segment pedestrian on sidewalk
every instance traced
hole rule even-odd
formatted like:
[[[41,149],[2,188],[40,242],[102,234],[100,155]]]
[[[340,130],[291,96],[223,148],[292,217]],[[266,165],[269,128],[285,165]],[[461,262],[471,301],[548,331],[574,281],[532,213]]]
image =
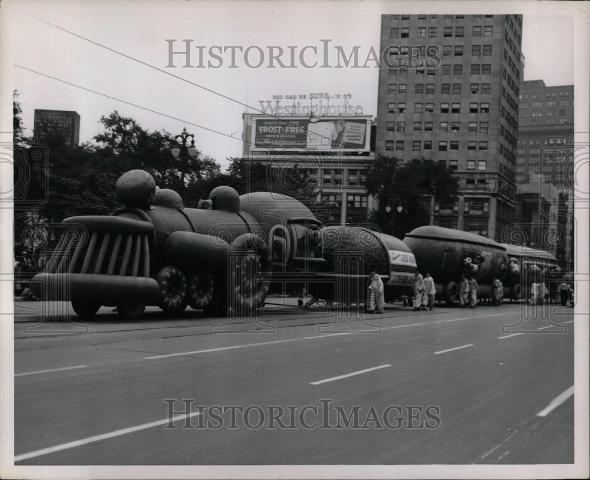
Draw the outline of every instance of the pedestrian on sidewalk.
[[[495,279],[492,282],[492,301],[493,305],[498,306],[502,304],[503,300],[503,285],[501,281],[497,278],[493,278]]]
[[[426,273],[424,280],[425,291],[427,298],[427,309],[432,310],[434,303],[436,292],[435,284],[434,280],[431,276],[430,273]]]
[[[369,278],[368,294],[367,309],[368,312],[373,313],[380,314],[384,312],[384,287],[383,282],[380,276],[375,272],[371,272]]]

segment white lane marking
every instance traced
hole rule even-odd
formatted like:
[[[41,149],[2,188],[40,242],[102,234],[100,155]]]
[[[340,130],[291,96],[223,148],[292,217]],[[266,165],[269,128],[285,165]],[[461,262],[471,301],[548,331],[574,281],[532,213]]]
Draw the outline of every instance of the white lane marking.
[[[569,324],[574,322],[574,320],[572,320],[564,322],[565,324]]]
[[[552,411],[558,407],[571,397],[574,393],[574,386],[571,386],[559,395],[553,400],[549,404],[549,405],[542,410],[535,415],[541,417],[546,417]]]
[[[549,325],[542,327],[536,329],[539,330],[544,330],[549,328],[558,327],[557,325]]]
[[[447,349],[439,351],[433,352],[436,355],[454,351],[461,349],[467,348],[473,346],[473,344],[465,344],[467,345],[463,345],[456,347]]]
[[[155,421],[131,427],[124,428],[103,434],[93,436],[70,442],[26,453],[20,455],[16,455],[14,461],[17,462],[69,449],[128,434],[166,424],[175,422],[179,420],[184,420],[191,418],[200,414],[200,412],[196,411],[188,414],[178,415],[173,417]]]
[[[53,369],[40,370],[36,371],[17,373],[15,373],[14,377],[23,376],[34,375],[47,373],[64,371],[84,368],[88,368],[88,366],[86,365],[74,365],[76,366],[65,367]]]
[[[522,332],[518,333],[515,333],[498,337],[498,339],[503,339],[510,338],[515,336],[522,335]]]
[[[149,360],[179,356],[191,355],[223,351],[267,345],[275,344],[279,344],[303,340],[309,340],[348,334],[353,332],[340,332],[341,333],[327,334],[323,335],[289,339],[276,340],[272,341],[238,345],[221,347],[194,351],[165,354],[155,356],[145,357],[144,360]],[[354,332],[355,333],[363,333],[361,332]]]
[[[497,457],[497,460],[500,460],[503,459],[507,454],[508,456],[509,450],[505,451],[504,453]]]
[[[485,459],[486,457],[490,455],[504,444],[501,442],[487,452],[485,453],[481,456],[478,458],[481,460]]]
[[[385,364],[378,366],[358,371],[353,372],[346,374],[317,381],[309,383],[312,385],[318,385],[335,381],[359,375],[373,371],[385,368],[391,367],[391,364]]]
[[[144,360],[150,360],[167,358],[179,356],[184,356],[224,351],[245,348],[286,343],[307,340],[321,339],[336,336],[366,333],[362,331],[354,331],[352,332],[342,332],[336,333],[286,339],[248,344],[228,346],[194,351],[182,352],[145,357]],[[381,330],[388,330],[411,327],[438,324],[449,323],[459,321],[470,320],[501,316],[505,316],[508,314],[504,313],[502,314],[496,314],[486,315],[475,317],[466,317],[451,319],[400,325],[385,327],[377,327]]]

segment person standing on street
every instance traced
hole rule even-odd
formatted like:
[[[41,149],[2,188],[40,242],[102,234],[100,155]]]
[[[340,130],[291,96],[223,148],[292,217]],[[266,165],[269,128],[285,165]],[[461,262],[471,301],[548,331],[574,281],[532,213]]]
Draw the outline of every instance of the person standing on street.
[[[464,308],[469,305],[469,282],[465,274],[461,274],[461,279],[459,283],[459,294],[460,306]]]
[[[436,292],[435,284],[434,280],[429,273],[426,273],[424,280],[425,292],[427,299],[427,306],[429,310],[432,310],[434,303]]]
[[[493,305],[498,306],[502,304],[503,300],[503,285],[501,281],[497,278],[494,278],[491,285],[492,285],[492,301]]]
[[[477,298],[478,284],[474,276],[471,276],[469,280],[469,304],[470,308],[474,308],[477,304]]]
[[[423,310],[425,309],[424,302],[425,288],[423,276],[417,271],[414,277],[414,296],[413,303],[414,311]]]
[[[371,272],[369,279],[368,295],[369,297],[367,303],[367,311],[371,313],[381,314],[384,310],[384,286],[381,277],[375,272]]]

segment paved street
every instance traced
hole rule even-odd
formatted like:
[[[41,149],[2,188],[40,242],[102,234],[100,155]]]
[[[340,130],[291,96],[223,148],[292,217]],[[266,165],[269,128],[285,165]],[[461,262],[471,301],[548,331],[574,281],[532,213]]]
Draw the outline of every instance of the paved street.
[[[257,322],[207,318],[196,311],[171,320],[153,310],[139,322],[122,322],[111,309],[103,308],[95,321],[82,325],[52,322],[34,323],[34,316],[21,310],[15,328],[15,455],[18,464],[52,465],[123,464],[450,464],[573,463],[573,310],[548,306],[550,322],[523,314],[524,304],[506,304],[500,307],[480,306],[476,310],[440,307],[429,313],[390,305],[384,315],[370,315],[355,320],[350,312],[338,319],[328,310],[302,310],[272,305]],[[251,407],[248,427],[241,418],[231,426],[228,414],[205,429],[202,424],[214,417],[197,406]],[[282,428],[265,414],[271,406],[297,412],[296,428]],[[371,407],[380,416],[392,406],[389,426],[366,420]],[[336,410],[352,412],[358,406],[360,421],[344,426]],[[168,428],[169,405],[173,405],[174,428]],[[329,417],[315,415],[328,405]]]

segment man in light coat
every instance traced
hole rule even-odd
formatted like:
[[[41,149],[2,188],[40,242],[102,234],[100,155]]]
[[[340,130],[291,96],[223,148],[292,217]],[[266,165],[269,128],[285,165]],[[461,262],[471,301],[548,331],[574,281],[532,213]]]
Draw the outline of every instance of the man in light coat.
[[[413,285],[414,289],[414,294],[413,303],[414,311],[421,310],[425,310],[425,302],[424,298],[425,294],[425,288],[423,276],[417,271],[414,277],[414,281]]]
[[[436,291],[435,284],[434,280],[429,273],[426,273],[424,280],[425,292],[427,299],[427,309],[432,310],[434,303]]]

